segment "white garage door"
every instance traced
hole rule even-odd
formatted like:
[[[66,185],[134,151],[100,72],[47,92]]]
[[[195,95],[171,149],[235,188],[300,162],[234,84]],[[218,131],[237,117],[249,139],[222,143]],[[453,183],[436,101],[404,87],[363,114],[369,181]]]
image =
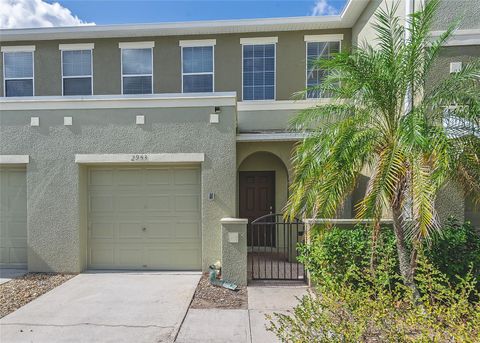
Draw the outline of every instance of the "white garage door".
[[[89,268],[98,269],[147,269],[170,270],[201,270],[201,222],[200,169],[195,166],[172,166],[170,167],[145,167],[131,168],[125,167],[93,168],[89,169],[88,186],[88,260]]]
[[[21,267],[26,265],[27,261],[27,211],[26,188],[26,174],[25,169],[11,168],[0,168],[0,266],[9,267]]]

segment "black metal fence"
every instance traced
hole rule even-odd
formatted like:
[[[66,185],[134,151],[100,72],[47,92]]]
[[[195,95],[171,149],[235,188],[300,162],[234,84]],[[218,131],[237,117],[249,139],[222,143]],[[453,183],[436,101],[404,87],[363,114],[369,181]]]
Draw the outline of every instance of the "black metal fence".
[[[306,280],[305,270],[303,265],[298,260],[297,244],[304,242],[305,237],[304,224],[300,220],[296,219],[292,221],[285,221],[283,214],[270,214],[261,217],[253,221],[248,225],[247,238],[249,252],[248,253],[248,270],[250,279],[255,280]]]

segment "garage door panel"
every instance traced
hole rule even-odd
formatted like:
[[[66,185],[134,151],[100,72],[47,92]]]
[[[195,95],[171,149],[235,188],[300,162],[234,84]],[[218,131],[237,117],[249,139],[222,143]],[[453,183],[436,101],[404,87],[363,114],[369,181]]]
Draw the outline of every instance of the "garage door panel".
[[[172,182],[173,173],[171,169],[147,169],[146,172],[146,184],[149,185],[170,185]]]
[[[179,195],[175,196],[175,211],[179,211],[183,212],[186,211],[198,213],[200,209],[200,202],[199,195],[195,194],[191,194],[193,195]]]
[[[118,257],[117,261],[118,261],[117,265],[120,269],[121,267],[126,268],[130,267],[133,268],[142,268],[144,264],[143,261],[144,260],[143,255],[143,246],[133,247],[129,245],[128,247],[118,246],[116,252]]]
[[[200,184],[200,175],[198,169],[177,169],[174,174],[175,184],[176,185],[196,185]]]
[[[10,262],[16,264],[21,264],[26,263],[27,259],[27,248],[25,247],[17,247],[19,246],[10,248],[10,254],[9,259],[10,257]]]
[[[107,185],[113,185],[113,170],[111,169],[97,169],[93,170],[90,170],[89,175],[89,184],[92,185],[96,186]]]
[[[172,206],[171,205],[172,201],[171,200],[172,197],[168,194],[157,194],[159,195],[154,195],[146,197],[146,209],[148,210],[163,211],[171,211]]]
[[[7,225],[6,229],[7,233],[7,236],[11,238],[12,239],[22,239],[24,240],[24,244],[26,245],[27,233],[27,222],[25,221],[19,221],[11,220]]]
[[[108,211],[110,212],[114,210],[114,206],[113,205],[114,203],[113,196],[109,196],[93,195],[93,193],[90,197],[89,202],[89,209],[91,213]]]
[[[154,248],[146,248],[146,259],[148,267],[154,269],[186,270],[199,269],[201,268],[201,253],[200,249],[193,247],[177,247]]]
[[[91,238],[96,239],[114,239],[115,235],[114,234],[114,224],[110,222],[106,223],[100,222],[92,222],[90,225],[90,234]]]
[[[23,168],[0,168],[0,265],[8,267],[15,267],[27,264],[27,209],[26,186],[26,170]]]
[[[114,181],[115,179],[115,185],[120,186],[138,186],[142,185],[143,181],[143,174],[141,169],[137,169],[131,168],[133,169],[119,169],[116,171]]]
[[[89,238],[89,268],[139,269],[169,269],[196,270],[201,269],[201,220],[200,175],[199,168],[170,166],[168,167],[114,168],[108,173],[89,173],[97,178],[95,182],[89,181],[90,210],[88,215],[91,231]]]
[[[119,241],[126,240],[124,239],[136,241],[144,239],[144,235],[142,222],[138,221],[140,222],[120,222],[118,225],[118,237]]]
[[[175,225],[174,221],[170,220],[160,220],[156,221],[149,221],[145,223],[147,229],[145,233],[147,240],[156,239],[170,239],[175,237],[174,231],[171,229]]]
[[[91,265],[100,268],[108,268],[115,265],[115,252],[113,246],[92,245],[89,249],[89,261]]]
[[[197,240],[201,238],[201,227],[198,221],[193,221],[195,222],[177,222],[176,225],[175,236],[176,238],[189,239]]]

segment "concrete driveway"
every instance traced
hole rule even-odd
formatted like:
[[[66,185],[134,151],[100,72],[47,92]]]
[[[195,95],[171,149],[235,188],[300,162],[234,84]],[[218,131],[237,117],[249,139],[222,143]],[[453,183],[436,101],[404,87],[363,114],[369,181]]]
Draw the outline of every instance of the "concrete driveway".
[[[169,342],[173,341],[185,316],[201,274],[199,273],[150,272],[97,272],[81,274],[77,276],[0,320],[0,342]]]

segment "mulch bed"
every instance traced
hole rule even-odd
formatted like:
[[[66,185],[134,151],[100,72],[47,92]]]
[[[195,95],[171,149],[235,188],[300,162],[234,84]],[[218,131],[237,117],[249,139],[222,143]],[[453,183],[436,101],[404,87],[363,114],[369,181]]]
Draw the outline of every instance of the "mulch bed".
[[[212,308],[223,309],[247,309],[248,302],[247,293],[247,287],[240,287],[234,291],[221,287],[211,285],[206,274],[201,277],[201,278],[195,292],[193,300],[189,308],[198,309],[208,309]]]
[[[20,276],[0,285],[0,318],[5,316],[21,307],[49,291],[75,276],[71,274],[43,273],[27,273],[26,275]]]

